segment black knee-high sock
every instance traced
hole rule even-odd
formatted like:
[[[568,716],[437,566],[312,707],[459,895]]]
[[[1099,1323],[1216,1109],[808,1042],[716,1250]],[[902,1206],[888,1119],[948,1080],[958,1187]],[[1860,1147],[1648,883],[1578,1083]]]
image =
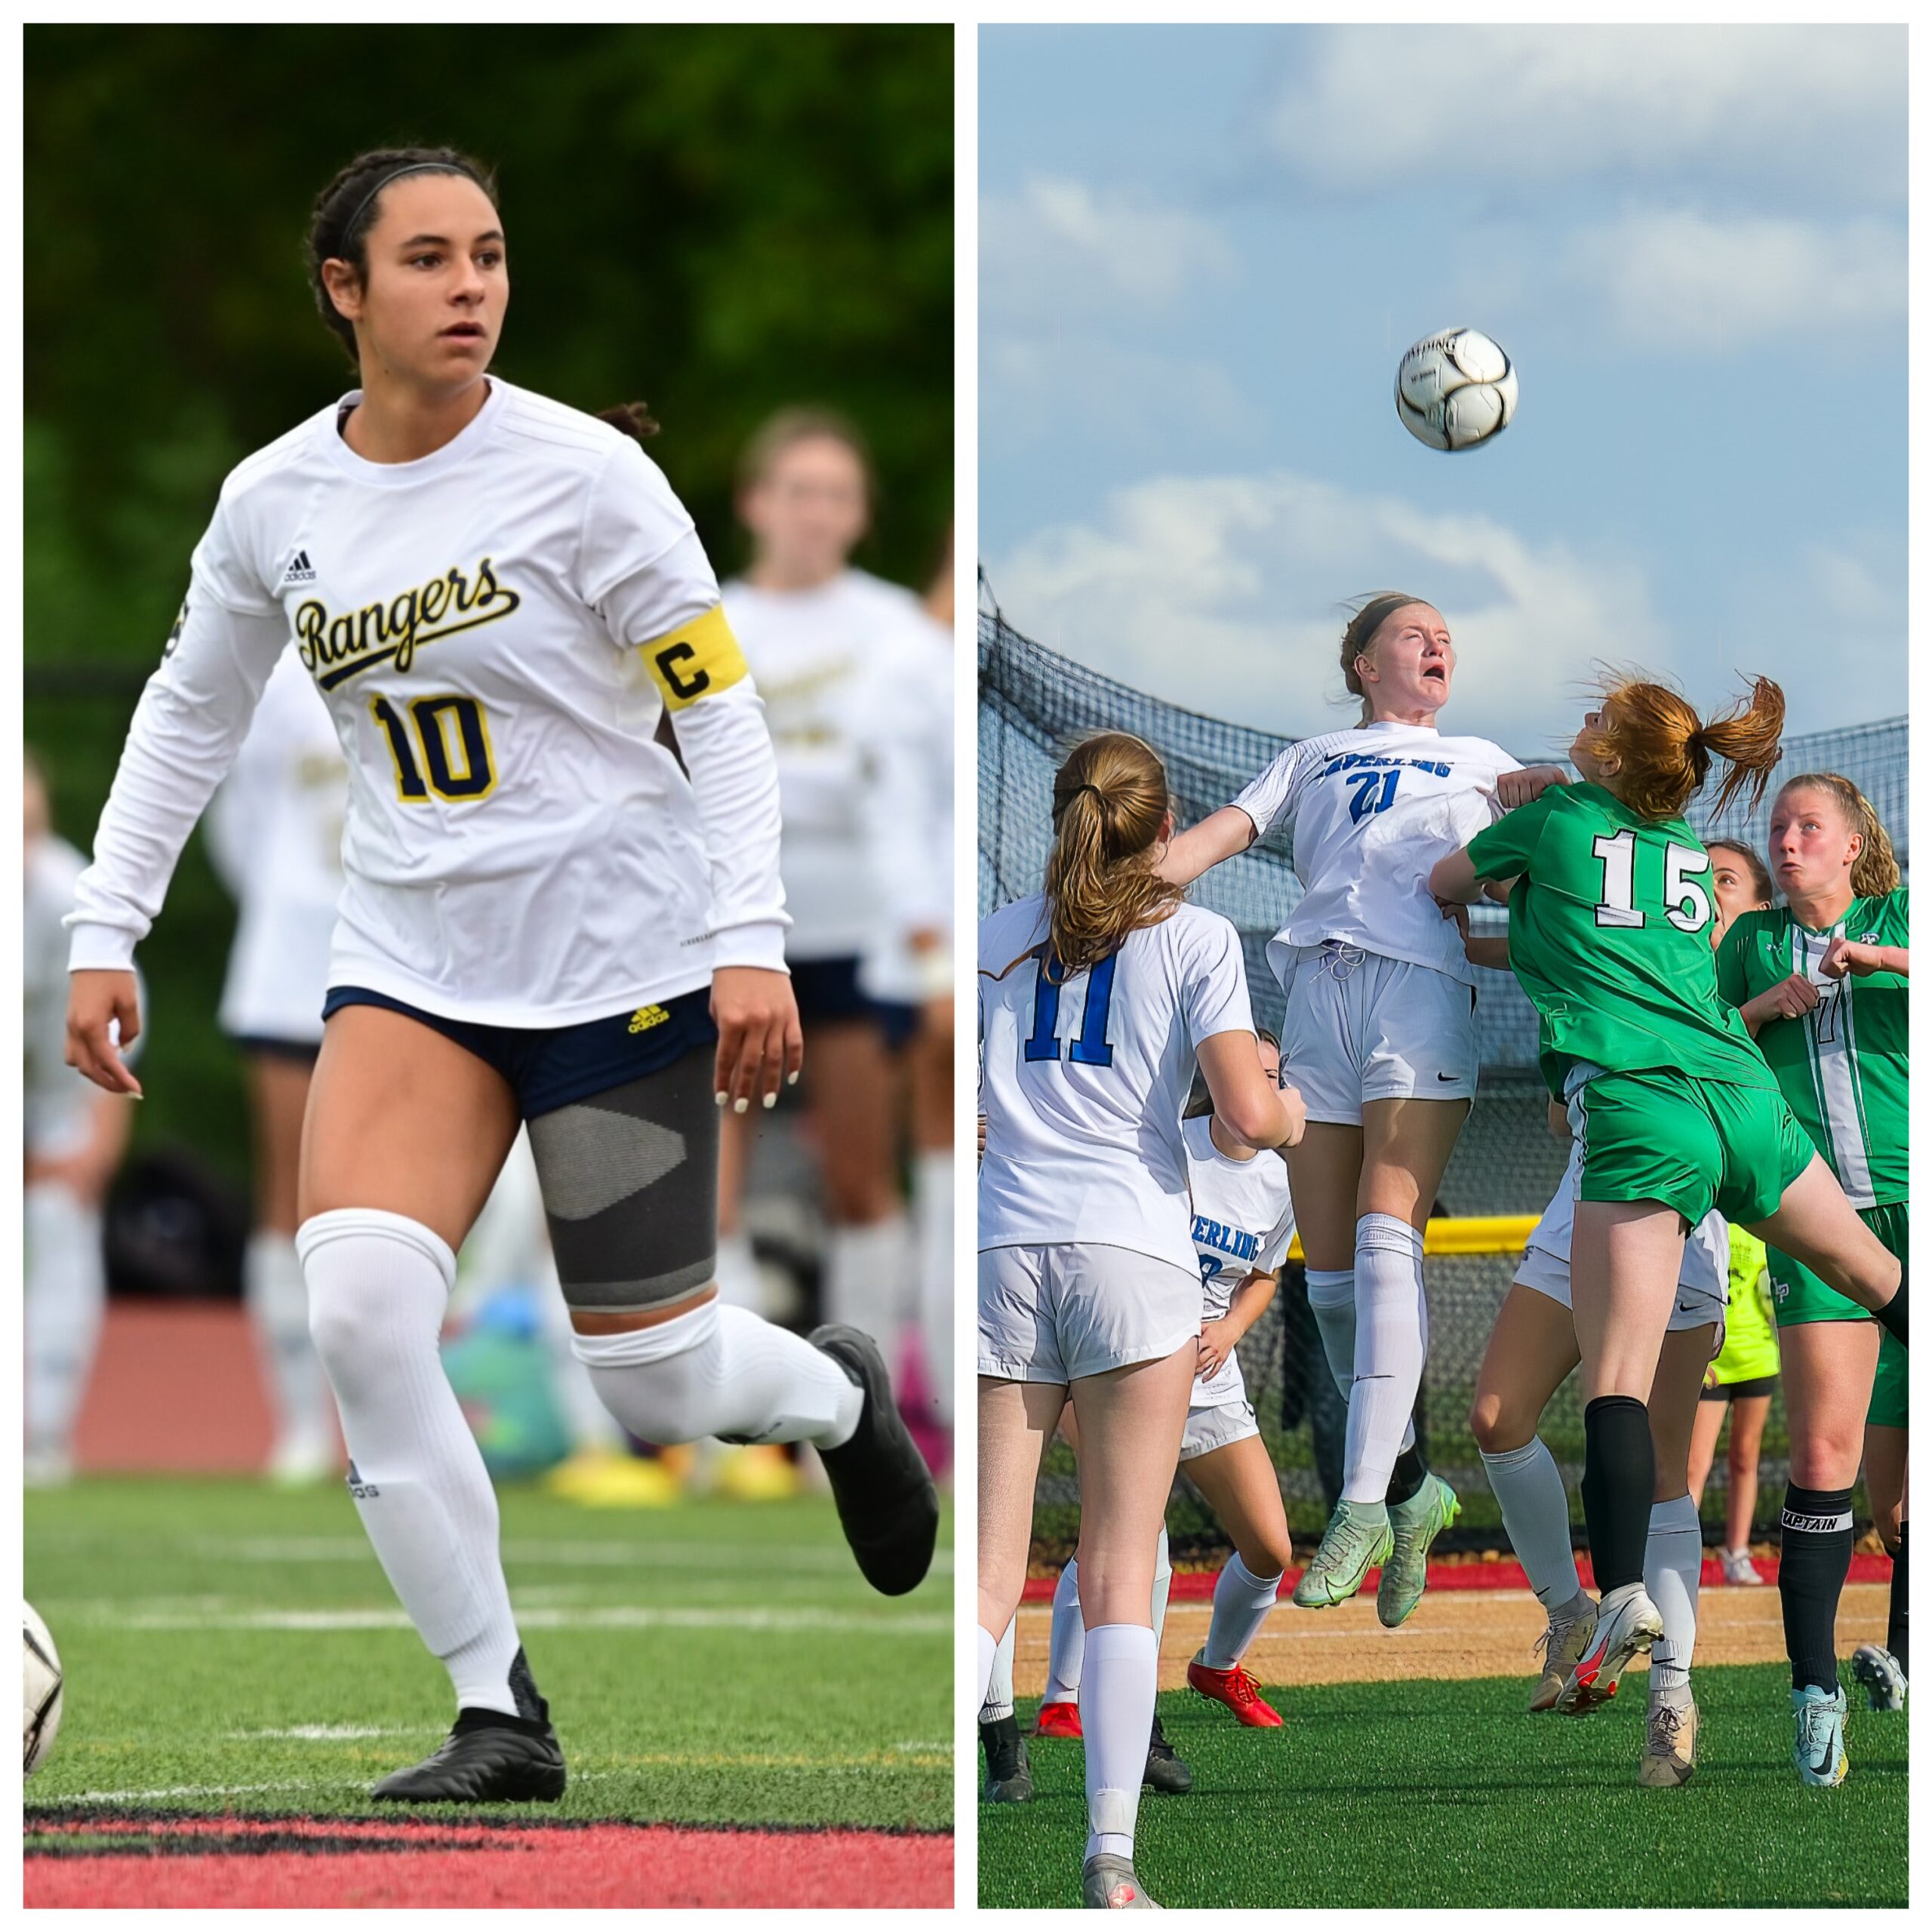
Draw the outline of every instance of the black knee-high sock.
[[[1835,1634],[1835,1617],[1854,1547],[1850,1488],[1822,1491],[1789,1485],[1782,1514],[1779,1584],[1785,1633],[1794,1690],[1814,1684],[1831,1694],[1838,1689]]]
[[[1907,1523],[1900,1523],[1898,1547],[1895,1554],[1890,1593],[1887,1648],[1909,1677],[1908,1651]]]
[[[1906,1273],[1903,1269],[1899,1285],[1894,1299],[1876,1313],[1875,1318],[1903,1346],[1908,1346],[1906,1331],[1908,1312]]]
[[[1596,1587],[1600,1598],[1611,1590],[1642,1580],[1654,1480],[1654,1451],[1646,1405],[1631,1396],[1614,1395],[1596,1398],[1586,1406],[1586,1466],[1580,1487]]]
[[[1419,1492],[1428,1468],[1421,1455],[1419,1436],[1417,1442],[1398,1453],[1386,1496],[1386,1505],[1397,1505],[1410,1500]]]

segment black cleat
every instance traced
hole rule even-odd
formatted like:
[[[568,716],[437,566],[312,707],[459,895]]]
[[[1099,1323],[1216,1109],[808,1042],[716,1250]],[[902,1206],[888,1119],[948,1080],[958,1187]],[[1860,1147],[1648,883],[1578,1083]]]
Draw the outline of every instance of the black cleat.
[[[986,1755],[987,1776],[981,1801],[989,1804],[1014,1804],[1031,1802],[1034,1793],[1026,1747],[1015,1718],[1010,1715],[1003,1719],[980,1722],[980,1738]]]
[[[1192,1773],[1166,1738],[1158,1714],[1153,1720],[1146,1764],[1143,1777],[1143,1786],[1164,1795],[1183,1795],[1192,1790]]]
[[[939,1519],[939,1501],[933,1479],[898,1411],[884,1361],[872,1338],[854,1327],[833,1324],[818,1328],[808,1337],[812,1345],[832,1357],[866,1397],[857,1431],[844,1444],[820,1451],[846,1537],[866,1580],[881,1594],[897,1596],[912,1591],[926,1577],[934,1552]]]
[[[407,1803],[555,1801],[564,1795],[567,1771],[559,1742],[549,1721],[546,1703],[538,1694],[521,1649],[510,1671],[510,1684],[522,1714],[514,1717],[491,1709],[461,1709],[448,1739],[426,1760],[383,1778],[371,1792],[373,1800]]]

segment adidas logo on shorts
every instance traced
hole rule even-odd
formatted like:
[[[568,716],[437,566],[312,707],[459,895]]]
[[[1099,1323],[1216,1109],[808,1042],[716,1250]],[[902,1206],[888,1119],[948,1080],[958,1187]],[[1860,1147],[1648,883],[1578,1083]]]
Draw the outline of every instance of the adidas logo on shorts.
[[[667,1021],[670,1016],[663,1005],[651,1004],[639,1008],[632,1017],[628,1029],[629,1032],[634,1035],[648,1030]]]

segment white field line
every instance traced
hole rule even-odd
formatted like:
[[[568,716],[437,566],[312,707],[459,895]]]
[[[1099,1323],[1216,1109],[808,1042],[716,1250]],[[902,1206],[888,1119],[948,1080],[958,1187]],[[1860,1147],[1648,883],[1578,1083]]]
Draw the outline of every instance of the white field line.
[[[818,1572],[850,1575],[854,1564],[848,1552],[838,1549],[750,1544],[663,1543],[648,1541],[581,1543],[569,1540],[531,1540],[512,1538],[502,1543],[502,1555],[506,1564],[740,1572],[749,1566],[768,1572]],[[195,1554],[225,1561],[271,1563],[373,1561],[373,1551],[365,1537],[346,1536],[327,1537],[195,1538],[187,1546]],[[937,1574],[952,1574],[954,1555],[950,1549],[936,1551],[932,1568]]]
[[[768,1610],[752,1607],[709,1609],[632,1606],[574,1608],[534,1606],[517,1610],[517,1622],[525,1629],[733,1629],[778,1633],[836,1631],[879,1638],[923,1636],[951,1632],[952,1618],[943,1613],[894,1616],[866,1615],[830,1610]],[[199,1609],[186,1611],[134,1609],[130,1603],[98,1599],[68,1602],[63,1611],[89,1622],[123,1629],[335,1632],[412,1629],[409,1619],[399,1607],[365,1607],[309,1611]]]
[[[233,1732],[226,1734],[229,1741],[248,1741],[266,1740],[291,1740],[307,1741],[331,1741],[417,1735],[415,1730],[405,1727],[383,1727],[339,1724],[312,1724]]]

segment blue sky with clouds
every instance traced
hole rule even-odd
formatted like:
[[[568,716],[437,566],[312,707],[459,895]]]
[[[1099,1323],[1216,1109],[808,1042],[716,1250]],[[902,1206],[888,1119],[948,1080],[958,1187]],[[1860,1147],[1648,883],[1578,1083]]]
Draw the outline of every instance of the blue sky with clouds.
[[[1636,660],[1713,703],[1746,670],[1783,681],[1795,731],[1850,724],[1904,710],[1906,566],[1906,35],[1903,28],[986,28],[980,33],[981,554],[1007,615],[1041,641],[1190,707],[1298,734],[1346,722],[1336,651],[1342,598],[1391,585],[1430,597],[1447,616],[1463,659],[1446,724],[1530,752],[1568,742],[1592,660]],[[1401,428],[1391,400],[1395,362],[1413,340],[1457,324],[1492,334],[1515,358],[1522,386],[1518,419],[1491,446],[1454,456],[1427,450]]]

